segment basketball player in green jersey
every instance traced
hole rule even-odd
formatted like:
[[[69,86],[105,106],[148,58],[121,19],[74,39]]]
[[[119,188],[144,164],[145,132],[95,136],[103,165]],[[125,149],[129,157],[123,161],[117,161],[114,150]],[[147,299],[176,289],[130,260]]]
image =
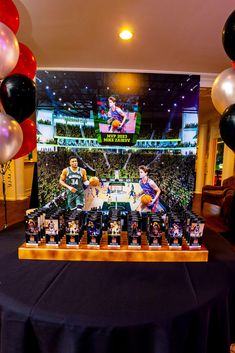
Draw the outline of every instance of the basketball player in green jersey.
[[[84,206],[85,200],[84,188],[83,185],[88,186],[89,182],[87,178],[86,170],[82,168],[78,167],[78,162],[76,156],[71,156],[69,160],[70,166],[62,171],[59,182],[62,186],[68,189],[67,196],[67,207],[72,210],[77,208],[81,210]]]

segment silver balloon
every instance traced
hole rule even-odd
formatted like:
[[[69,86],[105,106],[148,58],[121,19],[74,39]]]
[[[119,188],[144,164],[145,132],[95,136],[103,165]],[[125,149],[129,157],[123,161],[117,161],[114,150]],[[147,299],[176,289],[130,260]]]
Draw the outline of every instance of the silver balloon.
[[[227,69],[220,73],[215,80],[212,87],[211,95],[212,101],[217,111],[222,115],[226,108],[235,103],[235,68],[231,68]]]
[[[6,163],[8,161],[18,152],[23,142],[23,133],[21,127],[17,121],[9,115],[0,113],[0,164]]]
[[[18,61],[19,55],[19,45],[16,37],[12,30],[7,26],[4,23],[0,22],[0,79],[2,79],[6,77],[15,67]]]

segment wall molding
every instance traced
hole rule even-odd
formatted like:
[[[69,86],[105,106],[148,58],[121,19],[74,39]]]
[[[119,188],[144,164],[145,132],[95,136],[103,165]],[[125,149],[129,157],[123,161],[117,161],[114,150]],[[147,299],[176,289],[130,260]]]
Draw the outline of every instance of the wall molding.
[[[195,72],[173,71],[154,70],[138,69],[126,69],[114,68],[110,69],[104,68],[84,68],[72,67],[74,68],[68,67],[39,67],[38,70],[59,71],[77,71],[86,72],[84,71],[91,72],[123,72],[140,73],[173,74],[194,75],[200,75],[200,86],[203,87],[212,87],[212,85],[215,79],[218,75],[218,73],[207,73]]]

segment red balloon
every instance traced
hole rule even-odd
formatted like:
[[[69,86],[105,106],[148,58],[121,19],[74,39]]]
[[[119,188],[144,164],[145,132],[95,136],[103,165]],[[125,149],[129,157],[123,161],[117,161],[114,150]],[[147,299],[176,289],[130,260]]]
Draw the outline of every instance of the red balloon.
[[[20,149],[17,153],[12,159],[17,159],[28,154],[30,152],[36,147],[36,125],[32,120],[28,118],[29,119],[25,119],[20,125],[23,132],[23,141],[22,145]]]
[[[0,3],[0,22],[4,23],[6,25],[16,34],[18,30],[19,26],[19,14],[17,9],[15,5],[12,0],[1,0]]]
[[[29,78],[33,79],[36,73],[36,60],[34,55],[30,49],[24,44],[19,42],[19,58],[14,70],[9,73],[8,76],[14,74],[22,74],[29,77]]]

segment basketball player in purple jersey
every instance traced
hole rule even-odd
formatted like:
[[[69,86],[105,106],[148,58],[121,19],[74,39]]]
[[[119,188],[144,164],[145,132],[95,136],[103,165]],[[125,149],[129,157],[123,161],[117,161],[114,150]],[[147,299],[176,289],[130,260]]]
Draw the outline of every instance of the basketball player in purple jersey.
[[[141,212],[146,206],[152,212],[156,212],[157,208],[158,200],[161,190],[160,189],[152,179],[148,178],[149,169],[147,166],[141,165],[140,167],[139,165],[140,185],[142,190],[137,196],[139,197],[144,194],[147,195],[151,196],[152,200],[151,204],[145,205],[141,202],[140,203],[137,208],[136,211],[140,211]]]
[[[116,98],[111,96],[111,97],[108,98],[109,107],[108,116],[110,118],[107,123],[111,123],[109,132],[118,132],[125,133],[124,126],[127,118],[125,112],[122,111],[122,109],[116,106]],[[120,122],[120,126],[119,127],[115,129],[112,125],[112,123],[114,120],[118,120]]]

